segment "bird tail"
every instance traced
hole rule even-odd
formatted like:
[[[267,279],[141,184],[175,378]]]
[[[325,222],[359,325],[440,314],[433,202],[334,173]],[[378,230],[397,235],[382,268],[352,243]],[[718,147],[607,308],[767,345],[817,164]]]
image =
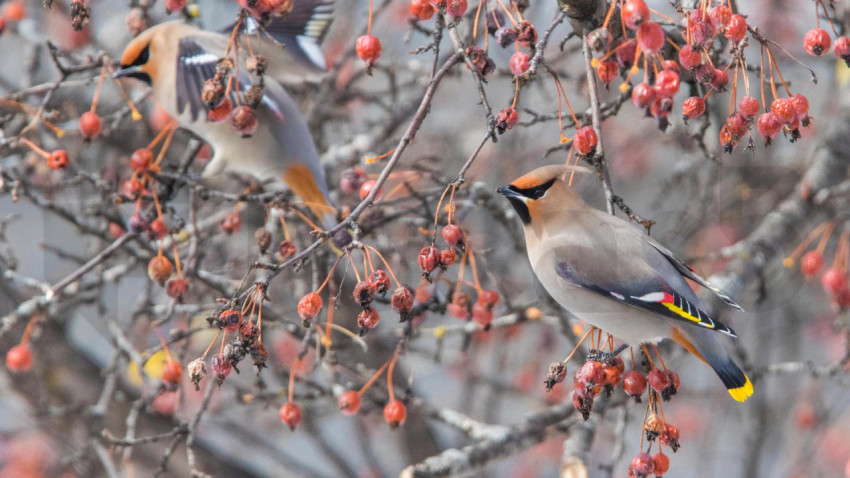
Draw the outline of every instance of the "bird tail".
[[[335,208],[328,199],[323,188],[318,184],[316,179],[312,173],[307,167],[298,164],[289,167],[283,175],[283,179],[291,190],[300,198],[319,220],[322,227],[327,230],[336,224]]]
[[[688,332],[688,336],[675,327],[671,338],[712,368],[718,376],[729,393],[735,401],[743,402],[754,393],[753,385],[748,377],[728,355],[722,345],[712,331],[699,329]]]

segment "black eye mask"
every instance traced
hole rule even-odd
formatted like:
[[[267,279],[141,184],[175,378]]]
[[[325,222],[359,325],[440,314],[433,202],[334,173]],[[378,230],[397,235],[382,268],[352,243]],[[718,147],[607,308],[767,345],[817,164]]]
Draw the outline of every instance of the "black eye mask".
[[[529,199],[533,199],[535,200],[541,198],[546,192],[554,183],[556,179],[554,178],[535,187],[520,189],[513,185],[507,186],[510,190]]]

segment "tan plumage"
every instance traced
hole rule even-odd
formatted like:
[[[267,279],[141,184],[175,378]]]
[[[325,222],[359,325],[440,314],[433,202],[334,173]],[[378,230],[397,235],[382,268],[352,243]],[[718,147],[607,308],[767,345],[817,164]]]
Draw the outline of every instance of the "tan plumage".
[[[640,230],[623,220],[587,205],[560,177],[571,172],[569,168],[555,165],[536,169],[498,191],[508,199],[523,221],[528,254],[533,270],[550,295],[564,307],[583,320],[633,345],[656,342],[664,338],[673,338],[715,370],[736,400],[742,401],[752,394],[752,385],[746,376],[729,357],[718,339],[718,332],[733,336],[732,330],[707,315],[700,300],[686,282],[686,277],[709,288],[731,306],[739,308],[733,301],[698,276],[668,250]]]
[[[216,62],[224,53],[228,40],[227,34],[200,30],[179,20],[157,25],[143,32],[131,41],[122,54],[121,67],[115,76],[141,79],[151,86],[155,100],[182,126],[212,145],[214,155],[202,173],[205,178],[211,178],[228,171],[250,175],[272,184],[285,182],[295,194],[302,198],[327,227],[333,224],[334,216],[319,156],[304,118],[294,101],[274,78],[276,73],[288,80],[314,79],[319,69],[314,63],[325,63],[316,43],[324,31],[313,41],[313,47],[307,52],[295,49],[291,53],[256,36],[252,41],[253,51],[266,54],[270,65],[275,65],[265,77],[263,100],[255,110],[259,128],[249,137],[242,137],[231,125],[229,120],[215,122],[208,119],[207,107],[200,99],[204,81],[214,76]],[[308,26],[283,24],[283,40],[307,45],[306,34],[289,34],[299,28],[306,30]],[[244,66],[240,64],[239,88],[244,92],[251,84],[251,79],[244,71]],[[330,0],[303,2],[305,8],[331,7]],[[232,97],[236,99],[236,77],[231,79]],[[302,12],[302,20],[308,23],[310,11]],[[249,55],[243,48],[239,56],[242,62]]]

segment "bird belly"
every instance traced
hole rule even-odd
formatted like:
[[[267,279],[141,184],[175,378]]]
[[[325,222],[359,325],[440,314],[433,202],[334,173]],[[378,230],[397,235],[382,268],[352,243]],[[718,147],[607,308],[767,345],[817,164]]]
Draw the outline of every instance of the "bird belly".
[[[563,307],[578,318],[633,346],[642,343],[655,343],[666,337],[671,337],[672,329],[667,319],[610,298],[605,297],[594,291],[569,283],[557,275],[554,267],[549,268],[545,271],[534,269],[548,293]]]

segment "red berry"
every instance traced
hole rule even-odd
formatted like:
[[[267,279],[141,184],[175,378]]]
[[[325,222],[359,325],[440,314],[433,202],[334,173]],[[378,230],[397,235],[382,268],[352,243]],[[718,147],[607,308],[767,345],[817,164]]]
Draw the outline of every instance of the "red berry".
[[[380,317],[378,313],[374,308],[367,306],[358,314],[357,321],[357,325],[361,336],[365,335],[370,330],[376,327],[380,321]]]
[[[672,387],[674,394],[680,387],[680,379],[679,375],[675,372],[671,370],[667,369],[665,373],[669,379],[670,383],[670,387]]]
[[[2,9],[2,16],[5,20],[10,21],[16,22],[22,20],[26,17],[26,11],[24,8],[23,1],[19,0],[6,2]]]
[[[431,18],[434,14],[435,10],[430,4],[428,0],[411,0],[409,10],[411,14],[419,20],[427,20]]]
[[[239,216],[238,212],[233,212],[225,217],[220,223],[220,227],[224,233],[229,234],[229,235],[238,232],[241,227],[241,220]]]
[[[319,313],[323,305],[323,301],[320,295],[315,292],[310,292],[301,298],[298,304],[297,309],[299,315],[304,322],[308,323],[314,319]]]
[[[833,50],[835,56],[846,61],[850,61],[850,38],[846,36],[841,36],[834,41]]]
[[[749,129],[749,124],[746,119],[741,113],[736,113],[731,116],[727,118],[725,125],[729,132],[731,134],[738,138],[739,138],[745,135]]]
[[[439,258],[440,266],[444,269],[456,263],[457,258],[457,254],[454,249],[440,250],[440,260]]]
[[[670,385],[670,377],[662,370],[658,369],[654,369],[649,372],[648,380],[650,387],[654,389],[655,391],[660,392],[666,388]]]
[[[660,434],[659,439],[660,443],[667,446],[673,448],[674,452],[679,448],[679,443],[680,433],[677,427],[672,425],[666,424],[663,432]]]
[[[179,361],[172,360],[165,363],[161,377],[164,382],[171,384],[175,384],[179,383],[182,377],[183,368]]]
[[[370,285],[367,281],[361,281],[357,283],[353,291],[353,296],[356,303],[363,307],[367,307],[372,303],[374,296],[375,291]]]
[[[469,317],[469,308],[471,300],[467,294],[462,292],[453,294],[451,303],[447,307],[447,311],[453,316],[458,319],[464,320]]]
[[[638,398],[643,394],[646,389],[647,384],[647,380],[645,376],[636,370],[632,370],[623,376],[623,388],[628,395],[634,398]]]
[[[803,255],[801,259],[801,271],[804,276],[808,278],[817,274],[823,266],[823,256],[818,250],[812,250]]]
[[[250,137],[255,133],[259,126],[259,122],[254,109],[246,105],[241,105],[233,110],[231,117],[231,126],[243,137]]]
[[[56,150],[48,154],[46,161],[49,168],[55,170],[63,170],[67,168],[69,164],[69,159],[68,155],[66,151],[61,149]]]
[[[778,121],[783,124],[789,123],[794,119],[796,112],[793,102],[788,98],[776,98],[771,104],[771,111]]]
[[[480,302],[476,302],[472,308],[472,317],[475,322],[479,325],[485,328],[491,324],[494,316],[492,309],[492,307],[490,307],[486,304]]]
[[[536,30],[526,19],[516,24],[515,29],[517,32],[517,40],[523,47],[530,48],[534,47],[537,41],[538,37]]]
[[[739,102],[738,108],[741,113],[747,118],[755,117],[760,109],[760,105],[756,99],[750,96],[743,96]]]
[[[828,52],[831,45],[831,38],[826,30],[820,28],[816,28],[807,32],[804,38],[804,49],[810,54],[814,56],[820,56],[825,53]]]
[[[658,452],[652,457],[653,461],[654,467],[653,473],[657,476],[661,476],[665,474],[669,469],[670,461],[668,457],[662,453]]]
[[[468,0],[446,0],[446,10],[447,14],[453,17],[462,17],[466,11],[468,6]]]
[[[725,91],[728,84],[729,80],[728,74],[724,71],[719,69],[715,69],[714,74],[710,82],[711,86],[715,89],[719,91]]]
[[[659,51],[662,47],[664,45],[665,35],[664,31],[660,25],[654,22],[645,22],[639,26],[636,37],[641,50],[647,53],[654,53]]]
[[[141,173],[145,172],[153,163],[153,152],[148,148],[140,148],[133,152],[130,158],[130,167],[135,171]]]
[[[621,15],[622,21],[630,28],[634,30],[650,18],[650,11],[644,0],[628,0],[622,5]]]
[[[728,6],[720,4],[722,5],[717,5],[712,8],[709,13],[709,17],[715,29],[720,29],[727,26],[731,19],[733,14],[732,10]]]
[[[359,167],[354,167],[344,170],[341,174],[339,183],[340,189],[345,193],[349,194],[359,190],[363,184],[368,180],[367,176],[364,170]]]
[[[346,415],[355,415],[359,410],[361,402],[360,396],[357,391],[349,390],[341,394],[338,400],[338,405],[341,412]]]
[[[443,238],[449,246],[453,247],[462,241],[463,237],[463,233],[461,229],[457,226],[453,224],[449,224],[444,226],[441,232]]]
[[[619,73],[619,66],[617,62],[612,60],[602,60],[598,65],[596,71],[600,79],[606,86],[610,84],[616,77]]]
[[[603,383],[605,378],[601,363],[597,361],[587,361],[580,370],[580,377],[583,382],[588,385],[597,385]]]
[[[393,293],[391,300],[392,309],[403,317],[410,313],[412,310],[414,302],[414,297],[412,292],[407,287],[398,287]]]
[[[734,43],[738,43],[745,37],[747,29],[747,22],[743,16],[735,14],[730,19],[726,27],[725,36]]]
[[[188,280],[181,278],[175,278],[168,281],[166,285],[166,293],[169,297],[180,300],[185,296],[188,291],[190,285]]]
[[[779,134],[782,128],[782,124],[777,119],[773,113],[762,113],[757,120],[757,131],[765,140],[765,145],[769,145],[773,139]]]
[[[824,273],[821,279],[823,287],[829,292],[836,294],[842,290],[847,288],[848,284],[848,279],[846,274],[834,266],[827,269]]]
[[[156,218],[150,225],[150,232],[153,237],[157,239],[163,239],[166,235],[168,231],[167,226],[162,218]]]
[[[378,38],[370,35],[361,35],[356,42],[356,52],[360,59],[366,62],[367,67],[371,67],[380,56],[381,52],[381,45]]]
[[[383,411],[384,417],[391,428],[395,428],[404,423],[407,413],[406,407],[400,400],[395,399],[388,402]]]
[[[656,95],[661,97],[672,98],[678,92],[680,84],[680,78],[677,72],[669,70],[660,71],[656,77],[654,88]]]
[[[809,103],[807,99],[804,95],[800,94],[795,94],[788,98],[792,104],[797,115],[801,117],[806,116],[808,112],[809,108]]]
[[[598,137],[594,129],[590,126],[584,126],[577,130],[573,139],[573,144],[577,151],[582,155],[587,155],[593,152],[598,144]]]
[[[143,187],[142,182],[135,178],[132,178],[125,181],[122,186],[122,190],[124,195],[131,199],[136,199],[140,194]]]
[[[513,54],[510,59],[509,65],[512,73],[517,76],[521,75],[527,71],[529,67],[529,62],[530,58],[528,54],[518,51]]]
[[[632,101],[638,108],[645,108],[651,105],[655,98],[655,92],[651,86],[646,83],[639,83],[633,88],[631,96]]]
[[[367,282],[370,288],[375,292],[383,295],[387,292],[390,286],[390,280],[386,272],[380,269],[374,271],[368,278]]]
[[[705,102],[703,98],[698,96],[694,96],[687,99],[683,102],[683,114],[685,118],[689,119],[693,119],[698,117],[704,113],[705,109]]]
[[[653,457],[647,453],[639,453],[631,462],[629,468],[629,474],[641,478],[645,478],[654,472],[654,464]]]
[[[33,360],[32,353],[28,345],[19,344],[12,347],[6,354],[6,365],[9,370],[14,373],[21,373],[29,371],[31,369]]]
[[[226,120],[231,117],[231,113],[233,112],[233,104],[229,98],[225,97],[223,101],[219,105],[212,109],[208,110],[208,120],[215,122],[221,122]]]
[[[482,290],[479,294],[477,301],[486,305],[491,308],[495,306],[499,301],[500,297],[498,292],[491,290]]]
[[[110,222],[108,225],[108,230],[111,236],[116,239],[122,237],[127,231],[120,225],[114,222]]]
[[[100,134],[102,126],[100,117],[96,113],[89,111],[80,116],[79,124],[80,131],[84,139],[91,139],[96,137]]]
[[[417,260],[419,266],[423,273],[427,274],[436,269],[439,265],[439,250],[433,246],[428,246],[421,249]]]
[[[361,200],[365,200],[367,196],[371,193],[377,184],[377,180],[368,180],[360,186],[359,196]],[[383,189],[382,187],[375,196],[373,201],[378,201],[382,195]]]
[[[287,402],[279,409],[279,414],[281,421],[285,424],[292,430],[293,430],[302,423],[302,412],[299,406],[293,402]]]
[[[683,68],[692,70],[698,68],[702,63],[702,52],[688,44],[685,45],[679,50],[678,57],[679,62]]]
[[[672,98],[664,97],[657,97],[653,102],[650,107],[650,111],[652,115],[658,119],[662,119],[666,118],[672,110],[673,104]]]
[[[615,50],[616,59],[621,69],[629,69],[633,64],[636,51],[636,42],[634,39],[630,39],[620,44]]]
[[[165,0],[164,5],[168,13],[172,13],[178,11],[182,11],[186,6],[188,0]]]

